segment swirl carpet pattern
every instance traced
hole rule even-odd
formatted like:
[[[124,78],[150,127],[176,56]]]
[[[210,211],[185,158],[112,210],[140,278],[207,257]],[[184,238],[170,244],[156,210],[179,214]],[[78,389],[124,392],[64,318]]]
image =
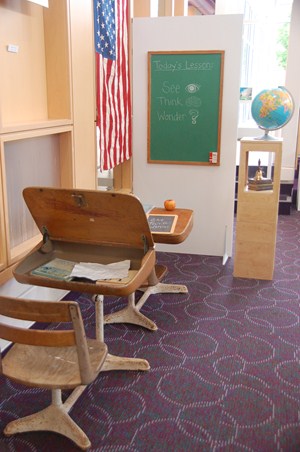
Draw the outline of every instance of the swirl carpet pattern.
[[[188,254],[177,254],[175,245],[169,253],[157,253],[158,263],[166,265],[169,270],[163,282],[185,284],[188,288],[188,294],[152,294],[141,311],[158,324],[158,330],[153,332],[131,325],[105,325],[105,340],[112,354],[146,358],[152,367],[149,372],[125,371],[103,372],[87,389],[71,410],[71,415],[88,435],[92,443],[91,451],[130,451],[134,452],[161,451],[263,451],[300,451],[300,212],[293,211],[290,216],[279,216],[274,277],[272,281],[233,278],[233,258],[223,266],[221,258]],[[50,401],[48,392],[23,387],[1,378],[0,430],[13,419],[44,407]],[[67,439],[52,433],[41,432],[23,434],[8,438],[0,435],[0,450],[29,452],[60,451],[75,451],[79,449]],[[95,326],[94,307],[90,297],[86,294],[70,293],[67,299],[77,299],[80,304],[88,333],[93,336]],[[105,313],[118,310],[125,305],[125,299],[107,296],[105,303]]]

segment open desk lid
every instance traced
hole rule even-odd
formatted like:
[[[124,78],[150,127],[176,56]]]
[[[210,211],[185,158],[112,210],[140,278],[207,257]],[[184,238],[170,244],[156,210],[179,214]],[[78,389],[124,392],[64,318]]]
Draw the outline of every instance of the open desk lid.
[[[145,250],[154,247],[153,239],[145,213],[141,203],[137,198],[131,195],[90,190],[62,189],[43,187],[29,187],[24,189],[23,194],[26,203],[37,225],[43,236],[53,240],[81,243],[88,243],[130,247]]]

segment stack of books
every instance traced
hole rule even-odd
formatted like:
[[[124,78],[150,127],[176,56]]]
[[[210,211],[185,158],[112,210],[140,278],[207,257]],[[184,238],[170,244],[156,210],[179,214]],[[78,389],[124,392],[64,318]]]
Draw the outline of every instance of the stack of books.
[[[273,190],[273,184],[272,179],[263,178],[258,180],[253,179],[249,179],[248,182],[248,189],[251,190],[258,191],[269,190]]]

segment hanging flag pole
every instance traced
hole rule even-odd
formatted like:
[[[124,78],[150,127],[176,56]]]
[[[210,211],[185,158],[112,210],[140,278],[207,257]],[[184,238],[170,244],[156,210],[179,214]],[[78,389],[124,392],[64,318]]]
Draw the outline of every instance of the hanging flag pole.
[[[128,0],[94,0],[94,24],[96,59],[96,80],[97,114],[96,124],[99,128],[100,170],[108,170],[113,168],[131,157],[131,111],[128,45]]]

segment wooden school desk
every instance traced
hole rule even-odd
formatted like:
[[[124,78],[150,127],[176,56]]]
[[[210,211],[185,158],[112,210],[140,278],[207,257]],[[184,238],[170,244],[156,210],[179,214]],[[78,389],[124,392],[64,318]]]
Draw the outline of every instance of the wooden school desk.
[[[141,204],[134,196],[115,193],[73,189],[55,189],[39,187],[30,187],[24,190],[24,198],[31,213],[43,236],[43,241],[18,264],[14,272],[16,280],[23,283],[90,293],[94,295],[96,318],[96,336],[104,342],[104,323],[129,322],[152,329],[157,329],[156,325],[139,311],[150,294],[164,292],[187,292],[186,286],[165,285],[158,282],[163,273],[161,267],[155,268],[154,236],[157,243],[179,243],[185,239],[191,229],[193,212],[176,208],[177,222],[172,234],[152,234]],[[59,280],[38,276],[34,272],[36,268],[47,263],[52,259],[57,257],[74,262],[89,262],[108,263],[130,258],[135,275],[127,282],[115,283],[103,280],[99,285],[88,281]],[[115,356],[108,353],[102,370],[146,370],[150,368],[148,360]],[[128,306],[125,313],[116,313],[113,319],[103,318],[103,299],[104,295],[128,296]],[[142,302],[135,303],[135,291],[142,287],[145,291]],[[163,208],[152,212],[166,212]]]
[[[151,294],[168,293],[187,293],[188,289],[185,285],[160,283],[160,281],[167,272],[167,267],[162,265],[156,265],[149,278],[140,288],[144,293],[137,303],[135,303],[134,297],[129,297],[127,306],[122,310],[106,315],[104,318],[105,323],[131,323],[142,326],[153,331],[157,329],[157,325],[151,320],[140,312],[140,310]],[[176,209],[172,211],[167,211],[163,208],[154,207],[149,213],[149,215],[156,215],[163,216],[176,215],[175,229],[171,232],[152,232],[153,239],[155,243],[168,244],[178,244],[183,242],[189,235],[193,226],[193,211],[189,209]]]

